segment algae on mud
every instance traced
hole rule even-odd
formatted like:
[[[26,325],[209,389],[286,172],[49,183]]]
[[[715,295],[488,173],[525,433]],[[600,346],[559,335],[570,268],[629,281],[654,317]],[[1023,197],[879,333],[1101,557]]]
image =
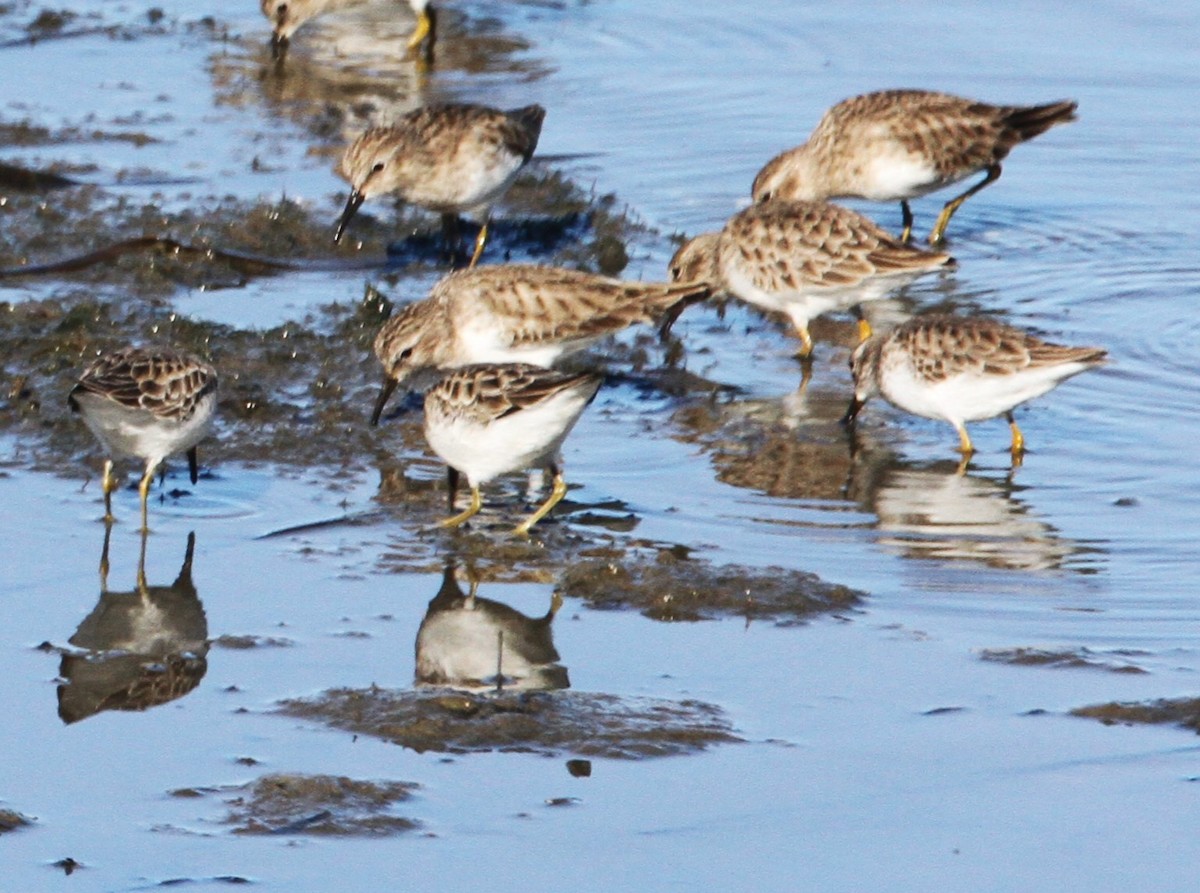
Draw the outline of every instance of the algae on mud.
[[[1016,665],[1076,669],[1086,668],[1121,674],[1144,674],[1149,672],[1133,663],[1108,660],[1102,655],[1085,648],[1074,650],[1054,650],[1026,647],[999,649],[985,649],[980,652],[980,658],[985,661]],[[1123,651],[1120,656],[1125,658],[1130,655]]]
[[[697,752],[716,744],[741,742],[720,707],[695,700],[673,701],[649,698],[622,698],[614,695],[573,691],[478,694],[464,692],[395,690],[374,687],[367,689],[334,689],[311,698],[284,700],[278,709],[285,715],[322,722],[339,729],[387,740],[418,752],[472,753],[489,751],[634,759],[680,755]]]
[[[1142,702],[1112,702],[1075,708],[1070,711],[1070,715],[1095,719],[1107,725],[1120,724],[1150,724],[1154,725],[1171,724],[1200,734],[1200,697],[1180,697],[1158,699]]]
[[[782,626],[802,622],[819,615],[855,610],[866,595],[848,587],[825,582],[812,573],[775,567],[758,569],[728,565],[715,565],[701,559],[678,556],[673,550],[661,550],[652,558],[635,556],[621,562],[601,559],[579,561],[567,567],[558,583],[558,591],[565,596],[579,598],[595,609],[637,608],[644,616],[663,621],[694,621],[733,616],[771,621]]]
[[[268,774],[234,790],[226,802],[229,810],[223,824],[231,825],[234,834],[261,835],[383,836],[407,832],[421,827],[416,820],[392,814],[393,805],[411,800],[418,785],[402,782],[382,782],[351,779],[343,776],[288,774]],[[229,789],[221,789],[222,796],[230,793]]]
[[[0,834],[10,832],[33,824],[32,820],[18,812],[5,808],[0,808]]]

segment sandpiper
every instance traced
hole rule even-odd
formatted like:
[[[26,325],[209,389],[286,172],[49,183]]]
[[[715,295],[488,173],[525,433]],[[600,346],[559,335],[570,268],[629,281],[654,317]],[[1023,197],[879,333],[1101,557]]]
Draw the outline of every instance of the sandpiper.
[[[1001,162],[1015,145],[1030,140],[1055,125],[1074,120],[1078,103],[1068,100],[1033,106],[998,106],[937,92],[918,90],[888,90],[860,95],[840,102],[826,112],[805,144],[781,153],[764,166],[753,181],[752,195],[756,202],[778,199],[820,200],[834,198],[862,198],[875,201],[901,203],[904,242],[911,237],[913,217],[907,200],[939,190],[982,171],[985,178],[945,204],[928,239],[933,246],[942,243],[948,222],[962,203],[1001,176]]]
[[[311,19],[327,12],[334,12],[367,2],[367,0],[261,0],[260,7],[272,26],[271,50],[274,59],[281,60],[285,57],[293,33]],[[416,24],[406,47],[411,51],[421,48],[425,59],[431,58],[436,32],[436,11],[430,0],[407,0],[416,18]]]
[[[549,498],[513,531],[524,535],[562,499],[567,489],[561,470],[560,446],[600,386],[603,377],[593,373],[566,373],[526,364],[476,364],[449,371],[425,394],[425,436],[431,448],[447,463],[451,511],[460,473],[466,477],[471,490],[471,502],[466,510],[443,521],[442,526],[456,528],[481,510],[480,487],[503,474],[531,468],[546,468],[553,476],[553,487]]]
[[[335,231],[335,242],[340,240],[348,222],[367,198],[395,192],[402,200],[441,214],[444,233],[453,253],[458,249],[458,215],[466,215],[481,225],[469,266],[475,266],[483,252],[492,206],[502,198],[535,151],[546,111],[537,104],[507,111],[474,104],[439,104],[426,106],[409,113],[395,125],[370,128],[351,143],[341,159],[337,172],[351,184],[351,192]]]
[[[404,383],[420,390],[441,370],[477,363],[524,363],[548,367],[565,355],[582,350],[598,339],[635,323],[662,323],[668,326],[687,304],[706,298],[712,289],[707,283],[656,283],[628,282],[574,270],[528,265],[495,265],[453,272],[442,279],[426,299],[406,306],[382,326],[374,342],[374,351],[385,369],[385,380],[370,421],[376,424],[393,389]]]
[[[112,472],[115,457],[141,458],[146,464],[139,488],[143,532],[148,530],[147,507],[149,490],[155,472],[166,457],[183,451],[187,454],[191,482],[196,483],[198,474],[196,445],[210,430],[216,405],[218,379],[214,367],[195,356],[169,348],[130,347],[101,356],[87,368],[67,396],[70,408],[79,414],[107,452],[103,476],[106,521],[112,522],[111,495],[119,484]]]
[[[967,458],[975,451],[964,423],[1003,415],[1011,427],[1011,453],[1017,462],[1025,451],[1024,438],[1011,412],[1014,408],[1053,389],[1064,380],[1105,362],[1108,353],[1099,347],[1069,347],[1047,342],[1029,333],[988,318],[941,315],[926,315],[913,318],[888,333],[877,333],[861,344],[850,357],[855,391],[844,420],[851,424],[866,401],[878,393],[899,408],[919,416],[948,421],[959,433],[961,453]]]
[[[675,280],[709,280],[718,292],[722,291],[763,309],[788,314],[801,341],[800,357],[810,357],[813,345],[807,326],[815,316],[877,299],[926,272],[954,265],[953,258],[944,253],[927,251],[901,243],[865,217],[846,208],[825,202],[777,200],[752,206],[733,216],[719,233],[703,233],[683,245],[671,260],[670,273]]]

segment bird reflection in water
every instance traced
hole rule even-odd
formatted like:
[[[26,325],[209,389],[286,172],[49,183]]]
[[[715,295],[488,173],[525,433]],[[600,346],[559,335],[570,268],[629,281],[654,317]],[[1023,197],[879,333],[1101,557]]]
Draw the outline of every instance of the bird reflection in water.
[[[476,596],[477,582],[470,574],[469,591],[465,595],[458,581],[456,564],[448,561],[439,591],[429,605],[416,637],[416,681],[418,685],[445,686],[473,690],[548,690],[569,688],[568,669],[559,663],[560,656],[553,643],[551,624],[563,601],[556,592],[545,616],[531,618],[500,602]]]
[[[1091,549],[1061,535],[1053,526],[1038,517],[1016,494],[1021,490],[1011,469],[999,479],[979,474],[967,474],[966,462],[943,461],[921,466],[906,464],[888,451],[857,451],[847,486],[847,496],[875,515],[878,544],[907,558],[968,562],[993,568],[1028,571],[1059,570]]]
[[[198,686],[207,669],[208,635],[207,618],[191,577],[195,535],[189,532],[183,563],[174,582],[166,586],[149,586],[145,576],[146,535],[141,538],[136,587],[132,591],[110,592],[107,585],[111,524],[106,529],[100,565],[101,591],[99,602],[68,641],[79,650],[63,654],[60,669],[61,684],[57,688],[59,717],[68,725],[107,710],[140,711],[180,698]]]

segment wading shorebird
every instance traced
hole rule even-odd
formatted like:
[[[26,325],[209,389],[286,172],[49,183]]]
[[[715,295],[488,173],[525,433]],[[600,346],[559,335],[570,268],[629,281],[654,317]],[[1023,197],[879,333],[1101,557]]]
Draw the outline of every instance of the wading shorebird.
[[[878,299],[924,273],[953,266],[955,260],[945,253],[927,251],[901,243],[865,217],[847,208],[825,202],[776,200],[747,208],[730,219],[719,233],[703,233],[681,246],[670,262],[670,273],[675,281],[709,280],[717,293],[723,292],[765,310],[787,314],[801,342],[800,357],[810,357],[813,346],[807,325],[816,316]],[[869,334],[863,323],[861,333]]]
[[[393,192],[402,200],[441,214],[444,233],[452,254],[458,251],[458,216],[467,215],[481,226],[469,264],[475,266],[484,250],[492,206],[503,197],[536,149],[546,111],[539,104],[506,111],[474,104],[442,104],[422,107],[408,114],[395,125],[370,128],[350,143],[336,171],[351,184],[351,192],[335,230],[334,242],[340,241],[348,223],[366,199]]]
[[[929,237],[930,245],[941,245],[950,218],[965,200],[999,178],[1002,161],[1014,146],[1034,138],[1055,125],[1075,120],[1077,102],[1068,100],[1033,106],[992,105],[942,93],[918,90],[888,90],[860,95],[840,102],[826,112],[805,144],[779,154],[760,170],[753,183],[752,196],[756,202],[782,199],[809,200],[860,198],[882,202],[900,201],[903,218],[903,242],[911,238],[913,216],[907,200],[934,192],[982,172],[985,178],[945,204]]]
[[[328,12],[335,12],[349,7],[363,4],[369,0],[261,0],[261,10],[272,26],[271,51],[274,58],[281,61],[285,56],[293,34],[304,24],[311,19]],[[416,18],[416,23],[407,45],[409,52],[420,49],[423,59],[432,59],[433,46],[436,39],[436,11],[430,0],[406,0]]]
[[[156,470],[169,455],[186,452],[192,484],[199,479],[196,446],[210,430],[216,406],[218,380],[215,368],[197,357],[171,348],[131,347],[101,356],[86,369],[68,395],[69,407],[80,415],[107,452],[102,483],[105,502],[105,520],[112,522],[111,495],[119,484],[112,472],[115,457],[136,457],[146,463],[139,487],[143,531],[148,530],[148,494]]]
[[[1010,425],[1012,458],[1018,463],[1025,449],[1024,438],[1013,416],[1012,409],[1055,388],[1063,380],[1106,362],[1107,352],[1099,347],[1069,347],[1046,342],[1022,330],[987,318],[928,315],[915,317],[887,333],[877,333],[859,345],[850,358],[855,392],[843,421],[851,425],[868,398],[879,394],[897,407],[918,416],[948,421],[958,432],[962,455],[968,458],[974,451],[965,423],[1003,415]]]
[[[468,509],[441,522],[444,527],[459,527],[482,509],[480,488],[502,474],[534,468],[547,469],[554,479],[551,494],[541,506],[513,530],[524,535],[566,495],[567,487],[561,472],[561,445],[602,383],[602,376],[592,373],[566,373],[527,364],[479,364],[448,371],[425,395],[425,436],[432,450],[447,463],[450,507],[453,512],[459,474],[465,475],[472,494]]]
[[[655,283],[629,282],[569,269],[528,265],[497,265],[453,272],[438,282],[427,299],[407,305],[382,326],[374,342],[374,351],[384,368],[385,380],[370,421],[376,424],[394,388],[403,384],[421,390],[436,377],[438,371],[479,363],[521,363],[549,367],[563,356],[582,350],[600,338],[639,322],[669,326],[686,305],[706,298],[712,290],[707,283]]]

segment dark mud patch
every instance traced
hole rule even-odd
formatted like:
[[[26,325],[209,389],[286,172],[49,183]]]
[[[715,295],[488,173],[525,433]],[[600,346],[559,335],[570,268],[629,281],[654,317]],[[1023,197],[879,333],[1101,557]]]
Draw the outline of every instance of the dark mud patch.
[[[980,652],[980,658],[985,661],[1024,666],[1033,666],[1074,669],[1093,669],[1122,674],[1143,674],[1148,671],[1132,663],[1112,660],[1086,649],[1056,651],[1025,647],[1001,649],[986,649]]]
[[[1156,725],[1173,724],[1200,734],[1200,698],[1185,697],[1173,699],[1161,699],[1144,702],[1113,702],[1077,708],[1070,711],[1071,715],[1096,719],[1107,725],[1120,724],[1152,724]]]
[[[244,287],[253,277],[293,270],[373,266],[383,270],[388,266],[386,238],[363,239],[357,249],[334,246],[331,235],[332,209],[325,215],[289,199],[247,201],[233,198],[196,199],[193,207],[172,211],[163,211],[164,196],[135,201],[94,184],[58,190],[52,202],[39,195],[13,194],[0,209],[4,227],[0,237],[0,271],[5,279],[26,283],[52,275],[61,281],[120,287],[124,297],[164,300],[190,289],[207,290]],[[111,246],[139,240],[162,242],[161,251],[113,252]],[[102,253],[92,263],[77,263],[78,259],[97,252],[108,252],[106,263]]]
[[[324,722],[336,728],[380,738],[420,752],[469,753],[499,751],[557,756],[565,753],[592,758],[639,759],[696,753],[713,745],[740,741],[719,707],[695,700],[673,701],[568,691],[479,695],[442,691],[370,689],[334,689],[317,697],[284,701],[280,712],[293,717]]]
[[[0,834],[8,833],[33,824],[32,820],[18,812],[8,809],[0,808]]]
[[[13,190],[23,192],[43,193],[78,185],[75,181],[50,171],[41,171],[0,162],[0,190]]]
[[[412,831],[420,826],[416,820],[392,814],[395,805],[410,800],[417,785],[403,782],[383,782],[356,780],[341,776],[321,775],[271,774],[242,787],[227,802],[229,812],[223,821],[237,834],[256,835],[385,836]]]
[[[285,648],[294,646],[294,641],[283,637],[270,637],[246,634],[241,635],[233,634],[224,634],[212,640],[211,644],[215,647],[231,650],[248,650],[260,648]]]
[[[867,594],[841,585],[828,583],[812,573],[775,567],[756,569],[733,565],[715,565],[703,560],[680,555],[676,550],[662,550],[653,558],[633,557],[620,560],[584,560],[567,567],[556,589],[564,597],[578,598],[597,610],[634,609],[652,619],[666,621],[699,621],[735,616],[787,625],[800,623],[820,615],[852,610],[859,606]]]

